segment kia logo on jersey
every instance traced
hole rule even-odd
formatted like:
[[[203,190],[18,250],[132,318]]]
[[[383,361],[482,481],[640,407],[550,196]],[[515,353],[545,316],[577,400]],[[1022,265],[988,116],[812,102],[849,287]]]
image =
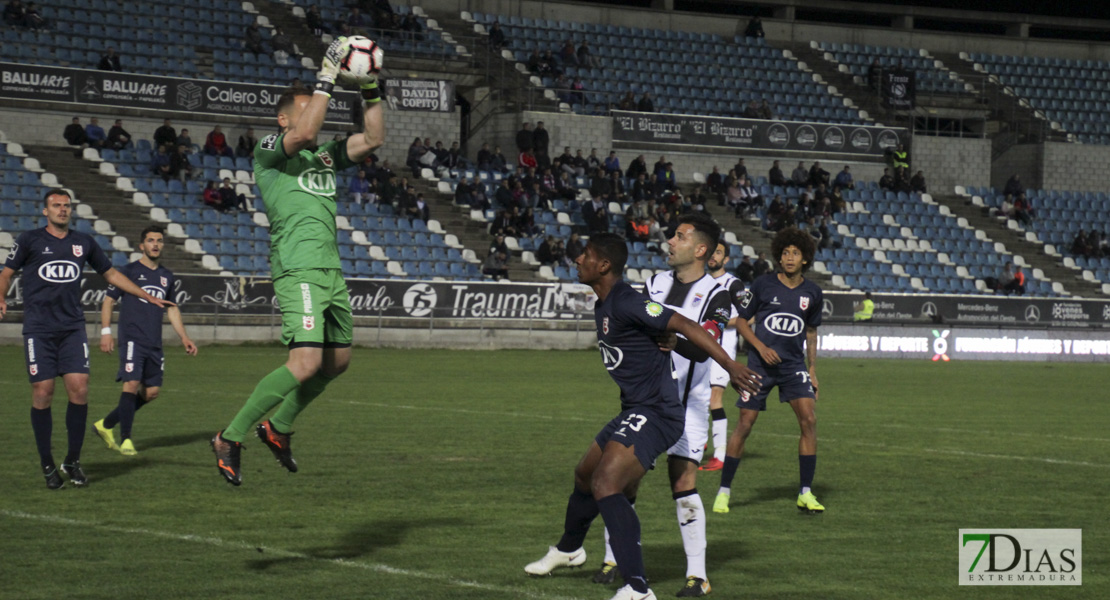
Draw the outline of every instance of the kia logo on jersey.
[[[800,317],[787,313],[773,313],[765,318],[763,324],[771,333],[782,336],[791,337],[799,335],[804,329],[804,323]]]
[[[54,283],[65,283],[77,280],[80,276],[80,269],[75,263],[68,261],[51,261],[40,266],[38,270],[38,274],[41,279]],[[78,245],[74,248],[80,248]]]

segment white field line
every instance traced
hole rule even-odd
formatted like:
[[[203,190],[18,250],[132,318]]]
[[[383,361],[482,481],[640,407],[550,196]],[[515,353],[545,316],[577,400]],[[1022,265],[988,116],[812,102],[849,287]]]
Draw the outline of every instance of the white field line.
[[[540,600],[578,600],[570,597],[543,594],[513,587],[500,586],[455,578],[450,576],[394,567],[380,563],[368,563],[339,558],[322,558],[283,549],[214,537],[138,528],[122,527],[55,516],[0,509],[0,515],[10,518],[42,522],[59,525],[95,529],[107,532],[129,535],[137,535],[195,543],[217,547],[258,552],[265,556],[297,559],[385,574],[421,579],[440,583],[450,586],[509,594],[516,597],[533,598]]]

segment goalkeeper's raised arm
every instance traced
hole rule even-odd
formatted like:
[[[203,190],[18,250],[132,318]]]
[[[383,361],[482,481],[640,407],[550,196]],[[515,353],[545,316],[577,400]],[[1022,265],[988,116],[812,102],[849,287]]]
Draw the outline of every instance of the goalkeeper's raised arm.
[[[340,75],[342,61],[349,51],[349,44],[346,37],[339,37],[330,44],[321,61],[321,68],[317,75],[317,82],[311,98],[307,103],[297,102],[296,108],[304,107],[301,111],[292,110],[296,115],[284,114],[279,110],[279,126],[284,130],[283,147],[286,156],[293,156],[303,149],[316,146],[316,137],[325,119],[333,89]]]
[[[361,163],[375,149],[383,145],[385,140],[385,134],[384,111],[382,107],[380,91],[378,85],[378,75],[382,62],[382,53],[378,46],[368,41],[371,45],[371,54],[375,57],[372,62],[373,70],[367,74],[356,78],[350,82],[358,85],[361,97],[364,104],[363,111],[362,135],[354,135],[347,139],[347,154],[352,162]],[[346,73],[341,73],[341,77],[351,77]]]

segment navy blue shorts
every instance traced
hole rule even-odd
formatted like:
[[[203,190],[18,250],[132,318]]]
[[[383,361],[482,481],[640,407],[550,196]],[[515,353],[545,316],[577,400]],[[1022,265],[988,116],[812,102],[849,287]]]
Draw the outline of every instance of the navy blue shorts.
[[[25,334],[23,347],[30,381],[32,383],[53,379],[59,376],[71,373],[86,374],[90,372],[87,332],[83,329],[58,332]]]
[[[595,437],[595,441],[603,450],[609,441],[615,441],[627,447],[634,446],[634,453],[646,471],[653,469],[657,457],[665,452],[679,440],[684,430],[684,418],[667,416],[650,407],[635,407],[624,411],[609,422]]]
[[[140,381],[144,387],[160,387],[163,381],[164,363],[164,356],[161,348],[153,349],[132,341],[125,341],[121,339],[119,349],[120,365],[116,381]]]
[[[787,402],[800,398],[816,398],[815,391],[812,386],[806,366],[801,364],[791,366],[781,364],[769,369],[764,367],[756,361],[749,360],[749,368],[762,376],[761,387],[759,393],[753,397],[746,392],[742,392],[736,404],[737,408],[762,411],[766,410],[766,401],[772,389],[777,386],[779,391],[779,402]]]

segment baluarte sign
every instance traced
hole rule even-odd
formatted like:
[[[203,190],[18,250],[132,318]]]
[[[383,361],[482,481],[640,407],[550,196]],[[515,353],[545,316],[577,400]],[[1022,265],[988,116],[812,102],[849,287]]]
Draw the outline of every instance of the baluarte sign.
[[[36,101],[151,109],[208,114],[259,117],[274,117],[276,104],[286,86],[253,84],[225,81],[217,81],[9,63],[0,63],[0,97]],[[355,92],[335,92],[330,102],[326,120],[331,123],[349,123],[352,110],[360,101]]]
[[[408,79],[391,78],[383,80],[385,99],[391,109],[396,110],[426,111],[437,112],[453,112],[455,105],[455,85],[453,81],[424,79]]]
[[[720,117],[613,111],[613,140],[637,143],[657,143],[721,148],[816,152],[861,155],[879,157],[900,143],[908,145],[908,131],[900,128],[788,121],[728,118]]]

